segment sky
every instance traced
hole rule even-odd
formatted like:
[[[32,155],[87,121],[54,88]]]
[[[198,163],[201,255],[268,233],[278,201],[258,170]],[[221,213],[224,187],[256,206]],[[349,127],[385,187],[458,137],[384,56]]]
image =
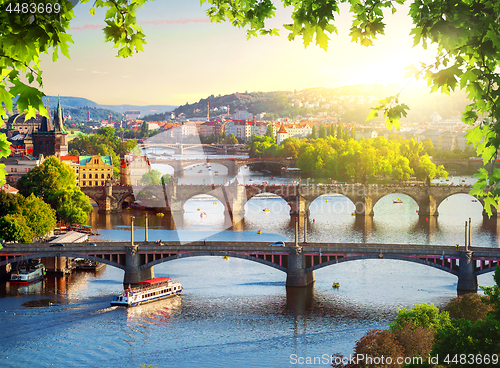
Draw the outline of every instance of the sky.
[[[317,87],[337,87],[345,85],[379,83],[383,84],[404,83],[405,65],[432,61],[432,52],[412,47],[413,41],[409,35],[411,24],[407,7],[399,6],[396,15],[388,14],[385,36],[380,36],[372,48],[353,43],[348,35],[351,19],[347,6],[342,6],[337,25],[340,34],[332,35],[327,52],[312,43],[306,49],[298,36],[293,42],[287,39],[288,32],[281,25],[290,22],[289,9],[279,9],[269,25],[282,29],[280,36],[260,36],[247,40],[245,30],[236,28],[228,23],[217,24],[211,23],[205,13],[208,6],[200,6],[199,0],[155,0],[147,3],[136,15],[147,37],[144,51],[127,58],[116,57],[117,50],[103,40],[104,11],[97,11],[94,17],[89,14],[90,3],[77,5],[74,10],[76,17],[72,20],[70,33],[74,42],[70,47],[70,60],[62,56],[52,63],[52,56],[42,56],[44,94],[87,98],[101,104],[121,104],[150,105],[154,104],[177,105],[196,102],[211,95],[262,91],[293,90]]]

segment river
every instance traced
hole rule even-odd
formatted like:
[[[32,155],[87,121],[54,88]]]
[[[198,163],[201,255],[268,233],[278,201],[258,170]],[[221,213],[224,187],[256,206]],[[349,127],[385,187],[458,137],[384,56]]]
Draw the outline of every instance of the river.
[[[27,286],[15,286],[5,283],[0,286],[0,321],[4,334],[0,357],[1,367],[139,367],[142,363],[160,367],[263,367],[299,367],[298,358],[316,358],[317,364],[306,365],[313,367],[330,366],[327,357],[334,353],[351,354],[356,341],[368,330],[387,327],[399,307],[409,308],[421,302],[442,306],[456,294],[456,277],[433,268],[412,263],[387,260],[368,260],[343,263],[316,271],[314,288],[295,291],[285,289],[285,274],[275,269],[241,259],[216,257],[199,257],[178,260],[155,266],[155,276],[169,276],[182,282],[184,289],[182,296],[129,309],[110,307],[108,302],[122,289],[123,271],[108,266],[98,273],[78,272],[59,278],[50,277],[41,282]],[[454,245],[464,243],[464,221],[472,218],[472,245],[499,247],[496,220],[483,220],[481,205],[466,195],[454,195],[440,205],[438,220],[420,219],[416,212],[417,206],[408,196],[394,194],[381,199],[375,206],[373,220],[366,223],[351,215],[354,206],[345,197],[334,195],[320,197],[311,206],[308,241],[400,243]],[[177,231],[170,230],[169,219],[149,213],[149,238],[166,240],[180,238],[186,241],[204,238],[227,240],[293,241],[293,226],[284,201],[276,197],[256,198],[248,201],[242,231],[230,231],[225,223],[222,204],[213,198],[201,196],[186,202],[183,227]],[[128,210],[118,215],[93,212],[90,221],[102,239],[125,240],[130,239],[130,217],[135,216],[135,240],[144,239],[144,212]],[[478,277],[480,285],[493,285],[492,273]],[[249,179],[255,182],[274,179],[249,172]],[[339,282],[342,287],[333,290],[331,282]],[[399,197],[404,203],[395,205],[392,200]],[[275,178],[274,180],[288,181],[294,178]],[[459,183],[470,178],[453,178]],[[208,212],[202,219],[199,212]]]

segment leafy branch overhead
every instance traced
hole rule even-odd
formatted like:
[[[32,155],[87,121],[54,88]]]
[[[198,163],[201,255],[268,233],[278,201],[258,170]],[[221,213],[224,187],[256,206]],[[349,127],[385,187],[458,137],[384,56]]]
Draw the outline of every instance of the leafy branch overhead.
[[[13,11],[6,11],[7,7],[12,1],[0,0],[0,66],[0,115],[6,117],[8,112],[13,112],[13,98],[18,95],[17,106],[20,111],[26,111],[27,118],[34,117],[37,111],[43,115],[49,116],[42,102],[44,94],[41,90],[43,88],[42,71],[40,67],[40,55],[52,53],[52,58],[55,62],[59,57],[59,53],[70,59],[69,46],[73,41],[71,36],[67,32],[74,17],[73,4],[67,0],[58,0],[59,8],[51,8],[51,12],[24,13]],[[144,35],[136,19],[136,11],[148,0],[112,0],[108,1],[96,0],[91,9],[92,14],[96,8],[103,8],[107,9],[105,17],[106,26],[104,30],[107,41],[113,42],[114,47],[118,48],[118,55],[123,57],[130,56],[134,52],[143,51]],[[26,0],[25,3],[37,5],[41,3],[33,0]],[[81,0],[80,3],[86,3],[90,0]]]

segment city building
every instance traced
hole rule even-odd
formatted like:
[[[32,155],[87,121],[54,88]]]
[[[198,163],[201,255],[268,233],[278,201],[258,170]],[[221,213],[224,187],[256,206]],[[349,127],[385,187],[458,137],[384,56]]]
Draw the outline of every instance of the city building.
[[[63,127],[64,123],[64,119],[59,100],[57,108],[54,112],[54,118],[48,118],[37,113],[34,118],[26,119],[24,113],[11,116],[7,122],[7,138],[14,146],[12,153],[18,155],[26,155],[36,157],[40,155],[61,157],[67,155],[68,149],[68,137]]]
[[[139,118],[140,116],[140,111],[138,110],[127,110],[125,113],[126,119],[129,120],[135,120]]]
[[[19,190],[15,188],[8,184],[5,184],[0,187],[0,190],[6,193],[15,194],[16,194],[20,191]]]
[[[34,168],[40,165],[44,160],[44,156],[41,154],[39,158],[35,158],[30,156],[23,155],[21,156],[14,156],[4,157],[0,158],[0,164],[4,164],[7,175],[6,176],[6,180],[10,183],[15,183],[24,175]]]
[[[79,180],[79,187],[100,186],[104,186],[107,180],[111,180],[113,177],[113,165],[111,156],[103,156],[96,155],[92,156],[79,156],[80,175]]]
[[[121,160],[120,169],[120,184],[127,185],[138,185],[143,175],[151,170],[150,162],[146,156],[141,156],[127,155]]]
[[[283,140],[287,139],[289,136],[283,125],[282,125],[277,133],[276,142],[277,145],[279,146]]]

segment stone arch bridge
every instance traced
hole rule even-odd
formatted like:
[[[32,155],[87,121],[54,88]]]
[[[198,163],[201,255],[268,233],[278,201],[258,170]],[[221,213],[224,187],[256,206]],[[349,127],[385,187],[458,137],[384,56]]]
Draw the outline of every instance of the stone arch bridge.
[[[0,267],[17,262],[34,258],[67,257],[82,258],[106,264],[124,270],[124,284],[136,284],[141,281],[154,277],[153,267],[162,263],[184,258],[203,256],[227,256],[249,260],[274,268],[286,273],[286,287],[303,287],[312,284],[315,280],[314,271],[327,266],[333,266],[339,263],[369,259],[385,259],[412,262],[432,267],[454,275],[458,277],[457,292],[477,292],[477,276],[494,270],[500,263],[500,248],[476,248],[472,251],[448,246],[431,246],[396,244],[319,243],[303,243],[282,247],[269,247],[268,243],[256,242],[209,242],[194,242],[183,246],[176,242],[167,242],[163,245],[147,242],[136,244],[121,242],[103,242],[94,247],[88,247],[78,243],[69,243],[64,247],[50,247],[46,244],[14,244],[0,250]]]
[[[472,187],[464,185],[460,186],[438,186],[359,185],[355,184],[329,185],[302,184],[288,185],[241,185],[236,181],[227,185],[177,185],[175,179],[167,186],[118,186],[86,187],[81,190],[97,202],[101,211],[120,211],[123,201],[129,196],[134,195],[137,200],[140,195],[145,193],[144,197],[150,199],[143,201],[146,207],[169,213],[175,218],[183,215],[185,202],[194,196],[202,194],[210,195],[222,202],[234,225],[243,219],[245,212],[244,207],[247,201],[257,195],[267,193],[277,195],[285,200],[290,207],[290,215],[308,215],[310,205],[314,200],[323,195],[339,194],[347,197],[354,203],[356,216],[374,216],[374,205],[383,197],[390,194],[405,194],[412,198],[417,204],[419,208],[418,212],[421,217],[438,216],[438,207],[448,197],[455,194],[468,194]],[[493,211],[493,215],[497,216],[498,211]],[[484,202],[480,198],[479,202],[484,206]]]

